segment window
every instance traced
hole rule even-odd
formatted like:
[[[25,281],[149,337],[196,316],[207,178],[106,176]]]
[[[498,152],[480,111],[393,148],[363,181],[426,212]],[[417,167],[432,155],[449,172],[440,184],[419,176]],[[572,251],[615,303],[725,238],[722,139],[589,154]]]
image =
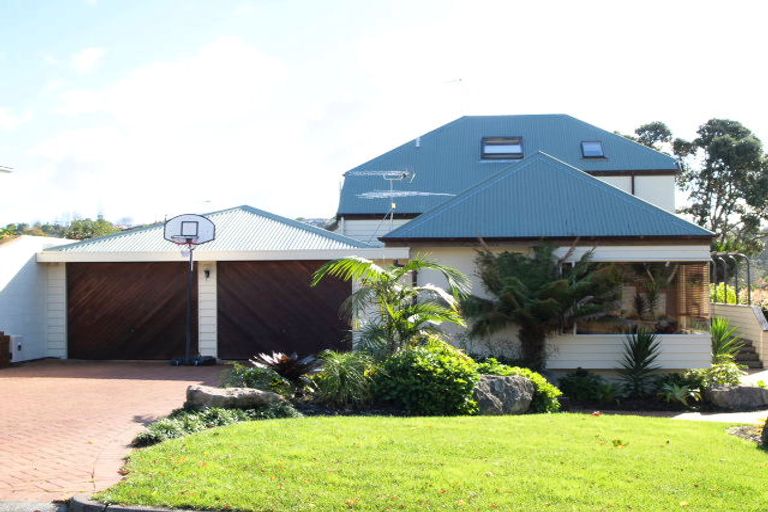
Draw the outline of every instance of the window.
[[[601,141],[581,141],[582,152],[583,158],[603,158],[605,157]]]
[[[517,136],[515,137],[486,137],[482,139],[482,159],[495,159],[499,160],[510,159],[523,159],[522,137]]]

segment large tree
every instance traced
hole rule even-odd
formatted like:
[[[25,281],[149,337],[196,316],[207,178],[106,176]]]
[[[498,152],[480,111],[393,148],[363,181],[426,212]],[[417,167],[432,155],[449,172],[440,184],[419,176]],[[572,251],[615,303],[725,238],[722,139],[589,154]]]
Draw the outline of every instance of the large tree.
[[[689,194],[688,203],[677,211],[691,216],[696,223],[705,227],[716,233],[715,248],[722,250],[735,250],[755,254],[763,247],[761,224],[768,219],[768,163],[763,151],[761,141],[748,129],[738,122],[724,119],[710,119],[698,129],[696,138],[691,141],[673,137],[670,129],[662,122],[657,121],[645,124],[635,130],[635,136],[627,137],[656,150],[673,154],[679,158],[682,169],[678,177],[678,186]]]
[[[691,141],[676,139],[673,143],[674,153],[684,162],[678,181],[682,189],[689,193],[689,203],[678,211],[692,216],[694,221],[716,233],[716,243],[719,248],[740,250],[754,254],[762,249],[761,223],[768,220],[768,164],[760,140],[748,129],[738,122],[724,119],[711,119],[698,129],[696,138]]]
[[[514,326],[519,328],[518,335],[521,345],[521,354],[526,365],[532,368],[544,368],[546,360],[546,338],[574,321],[597,318],[616,308],[619,295],[620,277],[615,266],[595,263],[591,259],[593,253],[587,252],[570,266],[564,264],[573,254],[573,249],[561,258],[556,257],[554,246],[542,245],[534,248],[532,256],[513,252],[494,253],[488,250],[480,251],[476,260],[478,272],[489,298],[472,296],[465,299],[462,304],[465,315],[470,322],[470,337],[485,337]]]

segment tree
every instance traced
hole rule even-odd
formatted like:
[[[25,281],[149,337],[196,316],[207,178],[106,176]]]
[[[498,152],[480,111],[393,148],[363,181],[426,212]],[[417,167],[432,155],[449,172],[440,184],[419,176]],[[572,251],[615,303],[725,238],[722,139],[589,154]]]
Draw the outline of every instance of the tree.
[[[636,137],[631,138],[644,145],[658,151],[662,151],[666,152],[668,146],[672,141],[672,133],[665,123],[657,121],[645,124],[639,127],[635,131]]]
[[[692,216],[694,221],[716,233],[716,247],[730,247],[752,254],[759,252],[763,245],[760,230],[761,222],[768,220],[768,161],[764,155],[761,141],[748,129],[738,122],[725,119],[711,119],[697,130],[698,137],[691,141],[675,139],[673,143],[674,152],[685,163],[677,181],[682,189],[689,192],[689,204],[678,211]]]
[[[89,218],[83,219],[76,219],[72,221],[64,233],[67,238],[80,240],[103,236],[111,234],[121,230],[116,226],[99,216],[95,221]]]
[[[393,354],[402,348],[413,344],[430,334],[439,333],[439,325],[446,322],[465,325],[458,306],[458,299],[469,292],[469,279],[457,270],[420,257],[413,258],[403,265],[394,264],[382,267],[367,259],[359,257],[348,257],[326,263],[315,272],[311,286],[316,286],[330,275],[346,281],[358,281],[358,289],[342,304],[342,312],[347,315],[367,317],[360,334],[359,347],[378,355]],[[448,292],[432,284],[420,285],[410,284],[413,273],[431,269],[438,272],[448,281]]]
[[[567,323],[580,319],[592,319],[602,316],[615,307],[619,294],[620,277],[615,266],[597,264],[591,261],[592,253],[588,252],[576,261],[571,268],[564,267],[566,261],[573,253],[573,249],[560,259],[554,256],[555,247],[548,245],[541,245],[534,248],[532,256],[511,252],[493,253],[487,250],[480,251],[477,258],[478,273],[490,298],[471,296],[464,300],[462,305],[466,316],[471,322],[469,333],[471,337],[484,337],[515,325],[519,327],[518,337],[521,343],[522,357],[528,366],[535,369],[543,369],[546,359],[546,337],[562,329]]]

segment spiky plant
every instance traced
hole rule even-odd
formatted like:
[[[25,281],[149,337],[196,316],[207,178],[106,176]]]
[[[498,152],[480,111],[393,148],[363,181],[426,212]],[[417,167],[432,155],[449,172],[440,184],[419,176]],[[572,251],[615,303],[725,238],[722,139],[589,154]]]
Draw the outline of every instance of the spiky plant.
[[[745,345],[743,341],[738,335],[738,328],[732,327],[727,319],[720,317],[715,317],[711,319],[710,335],[711,333],[712,363],[715,364],[733,362],[740,351]]]
[[[661,368],[655,363],[660,353],[660,341],[655,333],[641,328],[627,334],[624,346],[624,353],[618,372],[623,381],[628,395],[636,398],[646,396],[652,380],[653,374]]]
[[[255,367],[270,369],[288,381],[298,392],[311,383],[309,376],[317,372],[321,366],[321,362],[316,356],[310,355],[301,357],[296,353],[288,354],[280,352],[272,352],[271,354],[261,353],[255,356],[248,362]]]

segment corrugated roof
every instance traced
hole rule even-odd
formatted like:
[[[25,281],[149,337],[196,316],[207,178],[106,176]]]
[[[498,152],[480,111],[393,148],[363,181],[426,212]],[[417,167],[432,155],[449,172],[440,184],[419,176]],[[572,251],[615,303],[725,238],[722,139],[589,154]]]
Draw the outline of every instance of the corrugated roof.
[[[219,251],[296,251],[319,250],[341,250],[373,247],[360,241],[307,224],[244,205],[207,214],[216,226],[216,240],[197,247],[196,252],[201,253]],[[161,252],[176,251],[179,247],[163,239],[163,223],[126,231],[103,237],[86,240],[77,243],[55,247],[47,250],[62,252],[112,252],[117,253],[128,252]]]
[[[355,173],[397,170],[408,170],[415,173],[414,180],[395,183],[395,190],[421,193],[413,196],[397,198],[397,212],[401,214],[419,214],[445,201],[511,165],[519,165],[529,156],[542,151],[587,172],[626,171],[674,171],[678,169],[676,159],[567,115],[552,115],[474,116],[462,117],[420,137],[405,144],[346,172],[337,215],[362,214],[383,214],[389,210],[389,201],[385,196],[372,199],[364,197],[372,192],[388,190],[388,183],[380,176],[360,176]],[[481,160],[481,138],[493,136],[522,136],[525,159],[515,161]],[[602,141],[605,158],[582,158],[581,141]]]
[[[592,237],[709,237],[711,232],[606,183],[545,153],[539,152],[518,165],[505,170],[387,234],[380,239],[386,242],[396,240],[425,239],[529,238]]]

